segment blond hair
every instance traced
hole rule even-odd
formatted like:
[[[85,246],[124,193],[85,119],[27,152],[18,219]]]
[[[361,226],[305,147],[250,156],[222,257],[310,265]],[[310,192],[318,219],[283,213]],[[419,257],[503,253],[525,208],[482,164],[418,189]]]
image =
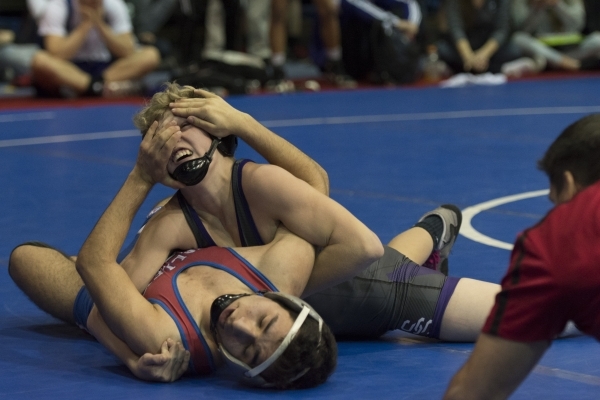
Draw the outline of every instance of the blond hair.
[[[169,110],[169,103],[170,103],[183,98],[193,98],[195,88],[191,86],[182,86],[176,83],[167,82],[163,91],[156,93],[142,110],[133,117],[133,121],[135,125],[141,132],[143,136],[147,131],[154,121],[160,121],[165,111]]]

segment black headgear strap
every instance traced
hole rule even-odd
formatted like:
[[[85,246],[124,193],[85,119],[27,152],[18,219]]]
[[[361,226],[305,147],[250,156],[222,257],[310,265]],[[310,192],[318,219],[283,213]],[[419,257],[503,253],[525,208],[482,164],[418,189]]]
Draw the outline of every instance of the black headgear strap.
[[[211,146],[204,156],[184,162],[176,168],[170,176],[174,179],[185,184],[187,186],[194,186],[203,180],[207,173],[214,153],[221,141],[219,138],[213,138]]]
[[[219,317],[224,310],[233,302],[238,299],[245,296],[249,296],[249,293],[245,293],[241,294],[228,294],[222,295],[216,298],[213,302],[211,306],[210,313],[210,329],[216,341],[216,328]]]

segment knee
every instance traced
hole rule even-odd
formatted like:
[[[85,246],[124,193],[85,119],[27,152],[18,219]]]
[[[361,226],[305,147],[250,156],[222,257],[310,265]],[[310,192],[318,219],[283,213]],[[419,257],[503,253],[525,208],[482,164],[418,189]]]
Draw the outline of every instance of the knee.
[[[585,41],[591,44],[596,48],[600,48],[600,32],[597,31],[590,34],[586,37]]]
[[[156,47],[152,46],[145,46],[139,51],[142,51],[147,64],[149,69],[153,69],[157,67],[160,63],[161,61],[161,56],[159,51]]]
[[[525,43],[532,40],[534,38],[528,33],[519,31],[514,33],[511,38],[514,43],[520,44]]]
[[[33,246],[26,244],[21,244],[13,249],[9,257],[8,268],[9,275],[14,282],[18,284],[23,278],[26,274],[27,261],[30,256],[31,252]]]
[[[51,66],[53,61],[53,57],[47,51],[40,50],[33,56],[31,64],[31,68],[34,73],[38,72],[37,73],[49,70]]]

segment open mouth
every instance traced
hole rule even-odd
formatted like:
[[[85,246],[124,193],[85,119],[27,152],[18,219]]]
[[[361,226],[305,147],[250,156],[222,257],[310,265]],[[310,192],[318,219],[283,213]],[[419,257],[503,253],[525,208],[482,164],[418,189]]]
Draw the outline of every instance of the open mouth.
[[[177,149],[173,154],[171,158],[171,160],[175,163],[177,163],[193,155],[193,151],[186,149]]]

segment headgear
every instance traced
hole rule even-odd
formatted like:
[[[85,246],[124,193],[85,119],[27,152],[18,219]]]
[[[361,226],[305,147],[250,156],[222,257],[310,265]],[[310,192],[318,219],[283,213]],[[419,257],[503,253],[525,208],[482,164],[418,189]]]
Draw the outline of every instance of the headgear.
[[[208,171],[215,149],[217,149],[225,156],[233,156],[237,147],[237,137],[232,135],[222,138],[212,137],[212,141],[211,146],[204,156],[191,160],[185,162],[178,166],[170,175],[174,179],[185,184],[187,186],[194,186],[203,180]]]
[[[219,347],[219,351],[222,353],[227,364],[234,374],[239,376],[245,382],[253,386],[264,387],[272,387],[273,385],[266,381],[260,374],[273,364],[287,348],[308,317],[312,318],[318,322],[319,330],[319,335],[321,335],[323,324],[323,320],[320,316],[308,303],[297,297],[279,292],[259,292],[259,294],[272,300],[280,302],[293,311],[299,313],[289,332],[274,353],[259,365],[253,368],[236,358],[227,351],[219,341],[216,334],[216,324],[222,311],[234,301],[249,294],[228,295],[224,295],[217,298],[213,303],[211,310],[211,329]],[[292,382],[300,378],[310,370],[309,366],[288,381]],[[319,345],[322,339],[319,338]]]

